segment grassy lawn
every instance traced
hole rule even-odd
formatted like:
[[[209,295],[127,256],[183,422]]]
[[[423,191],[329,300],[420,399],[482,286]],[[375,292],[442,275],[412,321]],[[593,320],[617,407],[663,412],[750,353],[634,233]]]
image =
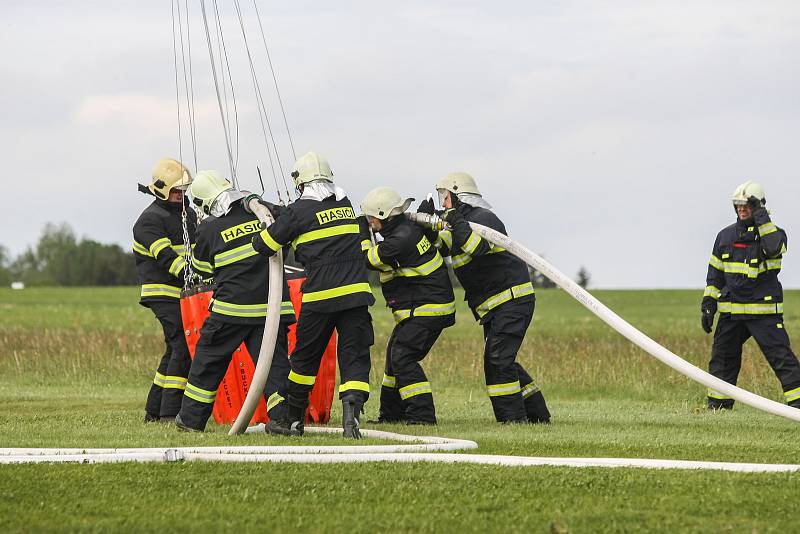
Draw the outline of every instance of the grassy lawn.
[[[677,531],[794,531],[800,474],[745,474],[631,469],[515,468],[429,464],[311,465],[189,463],[185,464],[53,465],[0,466],[0,530],[5,531],[118,530],[137,531],[210,529],[331,532],[420,531],[536,531],[568,532],[673,530]],[[706,413],[704,388],[670,370],[623,339],[559,290],[539,291],[536,318],[519,358],[543,388],[555,418],[550,426],[501,426],[494,423],[482,382],[481,333],[464,307],[459,309],[458,324],[446,332],[424,364],[434,387],[440,424],[436,429],[392,426],[386,430],[466,438],[479,442],[478,453],[538,456],[600,456],[784,463],[800,463],[797,424],[738,405],[733,413]],[[0,447],[125,447],[236,444],[287,444],[265,435],[226,436],[227,428],[211,424],[206,435],[186,435],[166,426],[142,424],[144,398],[162,347],[156,322],[148,310],[136,306],[136,288],[0,290]],[[698,291],[597,291],[598,298],[656,340],[701,367],[706,365],[711,339],[700,330]],[[779,384],[752,341],[747,343],[740,385],[775,400],[781,400]],[[369,418],[377,414],[377,392],[391,320],[386,309],[373,308],[376,331],[372,379],[374,398],[366,407]],[[800,293],[788,292],[786,324],[791,336],[800,326]],[[343,444],[337,437],[307,436],[289,442]],[[334,404],[334,422],[338,422],[340,408]]]

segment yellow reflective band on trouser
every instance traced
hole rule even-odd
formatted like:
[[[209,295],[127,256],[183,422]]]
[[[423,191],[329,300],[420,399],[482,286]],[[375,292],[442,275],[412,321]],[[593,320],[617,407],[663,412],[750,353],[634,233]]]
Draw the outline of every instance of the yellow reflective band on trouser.
[[[295,248],[299,245],[308,242],[331,237],[350,234],[359,234],[360,232],[358,224],[347,224],[333,227],[315,230],[302,234],[293,240],[292,247]]]
[[[787,403],[792,402],[796,400],[800,400],[800,387],[784,392],[784,396]]]
[[[216,396],[216,392],[203,389],[193,385],[187,382],[184,394],[185,396],[202,403],[210,404],[215,402]]]
[[[527,398],[542,389],[534,382],[530,382],[521,389],[521,393],[523,398]]]
[[[490,397],[512,395],[519,393],[521,393],[521,387],[519,381],[508,383],[487,385],[487,390]]]
[[[314,385],[316,378],[316,376],[301,375],[290,370],[288,377],[289,380],[298,384],[305,385]]]
[[[400,388],[399,393],[402,400],[406,400],[412,397],[423,394],[432,394],[432,390],[430,382],[419,382]]]
[[[145,284],[141,286],[141,290],[140,297],[147,297],[164,296],[176,298],[180,298],[181,288],[174,286],[159,284]]]
[[[367,382],[359,381],[347,381],[349,382],[342,383],[339,387],[339,393],[355,390],[362,391],[369,393],[369,385]]]
[[[268,411],[272,410],[276,406],[286,399],[277,392],[276,392],[269,396],[266,405]]]
[[[156,258],[158,257],[158,254],[166,248],[171,246],[171,242],[168,238],[164,237],[155,241],[150,245],[149,250],[151,255]]]
[[[183,256],[178,256],[171,264],[168,270],[172,275],[178,277],[185,267],[187,263]]]
[[[756,303],[746,304],[740,303],[720,302],[718,306],[718,311],[721,313],[742,314],[749,315],[760,315],[783,314],[783,303],[774,303],[764,304]]]
[[[211,304],[211,311],[224,315],[240,317],[266,317],[267,313],[268,303],[246,304],[238,304],[230,303],[214,299]],[[282,301],[280,315],[294,315],[294,309],[291,301]]]
[[[254,256],[258,254],[253,247],[251,243],[246,244],[215,255],[214,258],[214,264],[217,268],[235,263],[244,259]]]
[[[431,274],[439,268],[443,266],[444,262],[441,254],[437,251],[435,254],[434,258],[416,267],[405,267],[394,269],[393,274],[398,276],[409,277],[426,276]]]
[[[163,385],[162,387],[170,389],[185,389],[187,382],[187,378],[179,376],[172,376],[168,375],[164,377]]]
[[[382,385],[383,387],[392,388],[396,388],[396,377],[384,374],[383,376]]]
[[[195,257],[192,257],[192,264],[195,269],[202,271],[209,274],[213,273],[213,268],[210,262],[207,262],[199,260]]]
[[[150,254],[149,250],[141,244],[134,240],[133,245],[133,251],[147,257],[152,257],[152,254]]]
[[[710,388],[708,388],[707,392],[707,396],[714,399],[721,400],[729,400],[732,398],[730,397]]]
[[[529,295],[534,294],[534,289],[531,282],[527,282],[510,288],[492,296],[476,307],[476,312],[480,318],[481,317],[485,316],[488,312],[500,305],[513,299]]]
[[[163,388],[166,378],[166,376],[157,372],[156,371],[155,376],[153,382],[155,385]]]
[[[712,285],[708,285],[710,286],[706,286],[703,297],[709,296],[716,300],[720,297],[721,291],[716,287]]]
[[[303,303],[330,299],[361,292],[372,294],[369,283],[359,283],[342,286],[325,290],[308,293],[304,293],[302,299]]]
[[[275,241],[269,233],[267,229],[263,229],[259,234],[261,238],[268,247],[275,252],[279,251],[283,246],[276,241]]]
[[[758,232],[761,237],[768,235],[777,231],[777,228],[774,223],[768,222],[758,227]]]
[[[480,243],[481,238],[473,231],[472,231],[469,237],[463,246],[461,247],[464,252],[471,255],[473,253]]]
[[[721,260],[719,258],[712,254],[709,261],[709,265],[717,269],[718,270],[723,270],[723,264]]]

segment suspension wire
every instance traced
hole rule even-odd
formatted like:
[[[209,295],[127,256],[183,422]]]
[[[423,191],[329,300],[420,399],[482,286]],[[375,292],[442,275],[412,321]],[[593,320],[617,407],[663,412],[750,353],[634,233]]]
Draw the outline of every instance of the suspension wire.
[[[236,126],[235,133],[235,148],[234,167],[238,170],[240,140],[239,139],[239,122],[233,80],[222,27],[222,19],[219,14],[217,0],[213,0],[216,22],[218,53],[220,60],[220,65],[226,65],[223,74],[227,71],[228,80],[231,92],[231,100],[234,113],[234,121]],[[224,74],[223,76],[223,94],[225,102],[225,112],[228,131],[231,136],[231,122]]]
[[[198,171],[197,151],[196,136],[197,125],[194,101],[193,72],[192,63],[192,57],[190,31],[190,26],[189,7],[188,0],[185,0],[186,28],[186,35],[188,58],[188,66],[190,87],[189,85],[190,97],[189,104],[191,112],[192,144],[193,145],[194,165],[195,175]]]
[[[197,171],[197,163],[196,144],[194,120],[194,114],[191,105],[189,90],[190,83],[188,79],[186,55],[185,50],[183,32],[183,25],[181,11],[180,0],[176,1],[177,9],[179,32],[181,44],[181,54],[184,85],[184,89],[186,96],[187,113],[189,121],[190,136],[192,144],[194,157],[195,169]],[[187,12],[187,17],[186,24],[188,33],[189,22]]]
[[[200,0],[201,9],[203,18],[206,38],[214,83],[220,115],[222,122],[223,130],[225,137],[227,153],[228,157],[233,185],[238,188],[238,182],[233,158],[231,148],[231,144],[227,128],[225,127],[226,119],[221,98],[217,73],[214,57],[205,4],[205,0]]]
[[[238,0],[234,0],[234,4],[236,9],[239,22],[247,55],[256,98],[260,121],[274,182],[280,203],[284,204],[278,184],[269,141],[267,134],[267,129],[269,132],[269,137],[271,140],[280,174],[283,175],[283,171],[274,137],[261,90],[257,75],[252,58],[241,13],[240,5]],[[287,202],[290,198],[287,190]]]
[[[177,0],[173,0],[171,3],[172,19],[172,26],[174,70],[175,77],[176,99],[177,122],[179,158],[183,160],[182,151],[182,141],[181,118],[181,113],[180,90],[178,72],[177,47],[175,21],[175,5]]]
[[[289,127],[284,105],[281,96],[277,79],[269,51],[261,18],[257,5],[256,0],[252,0],[255,10],[267,58],[281,110],[283,117],[286,130],[294,161],[296,161],[297,157]]]

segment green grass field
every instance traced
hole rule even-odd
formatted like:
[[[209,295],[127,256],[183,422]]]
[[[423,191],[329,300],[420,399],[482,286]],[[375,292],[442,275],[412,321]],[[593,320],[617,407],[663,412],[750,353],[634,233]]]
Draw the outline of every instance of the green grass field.
[[[522,532],[671,531],[736,532],[795,531],[800,474],[744,474],[633,469],[519,468],[431,464],[312,465],[187,463],[183,464],[43,465],[0,466],[0,531],[109,531],[206,530],[346,532],[463,532],[486,531]],[[463,306],[456,326],[448,329],[424,363],[434,388],[440,424],[436,429],[395,426],[387,430],[467,438],[479,442],[478,453],[542,456],[600,456],[784,463],[800,463],[797,424],[741,406],[728,413],[706,413],[704,388],[675,373],[624,340],[561,291],[539,291],[536,316],[519,359],[542,386],[554,416],[551,426],[502,426],[495,424],[482,382],[481,331]],[[137,305],[137,288],[52,289],[0,290],[0,447],[127,447],[232,444],[284,444],[288,442],[259,434],[228,438],[225,428],[211,423],[206,435],[182,434],[167,426],[142,423],[144,399],[162,348],[158,325],[149,311]],[[712,340],[699,329],[698,291],[597,291],[596,296],[651,337],[704,368]],[[752,341],[747,343],[740,385],[775,400],[781,400],[779,384]],[[377,395],[391,319],[385,308],[375,307],[376,344],[373,350],[373,400],[366,406],[369,418],[377,414]],[[790,335],[800,329],[800,292],[788,292],[786,324]],[[306,436],[290,443],[344,443],[336,437]],[[334,405],[334,423],[338,424],[339,407]]]

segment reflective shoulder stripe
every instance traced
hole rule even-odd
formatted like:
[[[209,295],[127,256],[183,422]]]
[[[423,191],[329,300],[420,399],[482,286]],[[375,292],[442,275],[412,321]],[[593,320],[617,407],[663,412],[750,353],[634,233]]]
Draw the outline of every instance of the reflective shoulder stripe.
[[[464,252],[468,254],[472,255],[477,248],[480,243],[481,239],[473,230],[469,237],[462,247],[461,247]]]
[[[168,270],[171,274],[177,277],[185,267],[187,263],[183,256],[178,256],[171,264]]]
[[[258,254],[253,247],[251,243],[246,243],[246,244],[224,252],[214,255],[214,266],[217,268],[231,264],[257,255]]]
[[[158,254],[166,248],[171,246],[171,241],[166,237],[159,239],[155,241],[150,245],[149,250],[152,256],[156,258],[158,257]]]
[[[199,402],[209,404],[214,403],[216,398],[216,392],[203,389],[193,385],[193,384],[187,382],[184,394],[188,397]]]
[[[211,311],[222,315],[251,318],[254,317],[266,317],[268,313],[268,303],[246,304],[238,304],[222,301],[217,299],[213,299],[211,305]],[[294,315],[294,310],[291,301],[282,301],[280,315]]]
[[[308,293],[304,293],[302,297],[302,302],[313,302],[335,298],[361,292],[372,293],[369,284],[370,283],[359,283],[342,286],[325,290]]]
[[[141,287],[140,297],[147,297],[164,296],[176,298],[180,298],[181,288],[174,286],[162,284],[143,284]]]
[[[766,304],[758,303],[742,303],[720,302],[718,306],[718,311],[721,313],[727,313],[743,315],[760,315],[783,314],[783,303],[770,303]]]
[[[203,271],[207,273],[213,273],[213,268],[210,262],[207,262],[199,260],[195,257],[192,257],[192,263],[193,267],[199,270]]]
[[[313,385],[315,382],[317,376],[301,375],[292,371],[289,372],[288,378],[289,380],[298,384],[305,385]]]
[[[709,265],[717,269],[718,270],[723,270],[723,265],[721,260],[716,256],[712,254],[709,261]]]
[[[430,382],[425,381],[411,384],[403,387],[399,389],[399,393],[402,400],[406,400],[412,397],[423,394],[432,394],[432,390]]]
[[[299,245],[304,243],[336,236],[351,234],[359,234],[360,232],[358,224],[346,224],[328,228],[318,229],[302,234],[295,238],[292,243],[292,247],[295,248]]]
[[[359,381],[348,381],[340,385],[339,389],[339,393],[356,390],[357,391],[363,391],[369,393],[369,385],[367,382]]]
[[[519,381],[508,383],[487,385],[487,390],[490,397],[512,395],[519,393],[521,393],[521,387]]]
[[[758,227],[758,232],[761,237],[768,235],[772,233],[777,232],[777,228],[774,223],[768,222]]]
[[[531,282],[527,282],[510,288],[492,296],[476,307],[476,313],[481,317],[485,316],[491,310],[500,305],[513,299],[533,294],[534,290],[533,286]]]
[[[283,246],[277,242],[269,233],[267,229],[263,229],[259,234],[261,238],[268,247],[275,252],[279,251]]]
[[[153,257],[149,250],[141,244],[136,241],[133,242],[133,247],[132,247],[134,252],[147,257]]]
[[[703,297],[709,296],[716,300],[719,299],[721,293],[720,289],[712,285],[708,285],[710,286],[706,286]]]

